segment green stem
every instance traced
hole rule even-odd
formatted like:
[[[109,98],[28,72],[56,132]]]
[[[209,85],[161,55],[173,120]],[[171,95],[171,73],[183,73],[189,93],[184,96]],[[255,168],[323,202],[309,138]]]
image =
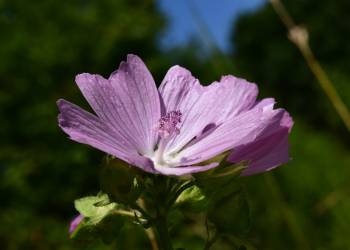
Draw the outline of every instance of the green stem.
[[[167,217],[169,211],[169,207],[167,205],[167,198],[170,192],[171,186],[175,184],[170,182],[170,181],[162,176],[156,176],[154,180],[154,184],[152,192],[153,196],[153,207],[155,211],[155,214],[152,221],[153,223],[154,231],[156,232],[159,250],[173,250],[168,230]]]
[[[173,250],[172,243],[171,245],[171,240],[169,235],[167,221],[166,215],[162,215],[158,213],[158,215],[155,219],[154,226],[158,236],[158,242],[160,249],[161,250]]]
[[[210,250],[210,249],[215,242],[216,242],[218,238],[218,234],[216,230],[212,238],[210,238],[209,239],[210,235],[208,235],[208,238],[206,242],[205,245],[204,250]],[[208,231],[208,228],[207,229]]]

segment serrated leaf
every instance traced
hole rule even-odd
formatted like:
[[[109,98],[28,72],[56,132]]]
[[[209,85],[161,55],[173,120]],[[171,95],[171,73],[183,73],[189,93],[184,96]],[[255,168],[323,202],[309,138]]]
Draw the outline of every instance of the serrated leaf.
[[[90,223],[97,223],[112,210],[116,208],[118,204],[114,203],[110,203],[108,197],[105,193],[97,196],[90,196],[78,199],[75,202],[75,208],[86,218],[90,218]],[[108,205],[100,205],[104,203]]]
[[[89,243],[97,239],[97,238],[101,238],[106,244],[112,243],[117,237],[124,224],[125,220],[124,216],[119,216],[115,214],[109,214],[104,217],[97,223],[91,218],[84,218],[73,232],[70,237],[75,241],[81,243]]]
[[[107,195],[101,193],[96,196],[90,196],[79,199],[75,201],[75,207],[84,217],[77,227],[70,236],[75,241],[88,243],[93,240],[97,238],[101,238],[105,243],[111,243],[115,239],[122,227],[125,221],[125,218],[120,211],[120,213],[117,211],[122,207],[116,203],[110,201]]]

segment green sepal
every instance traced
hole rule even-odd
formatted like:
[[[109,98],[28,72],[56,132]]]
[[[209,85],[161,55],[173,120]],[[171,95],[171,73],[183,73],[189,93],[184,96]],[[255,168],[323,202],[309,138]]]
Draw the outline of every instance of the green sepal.
[[[227,152],[224,152],[211,158],[210,159],[200,163],[197,165],[208,165],[212,163],[217,162],[221,164],[224,164],[226,160],[226,159],[230,153],[230,151],[225,151]]]
[[[248,231],[250,224],[250,214],[249,205],[243,192],[239,182],[239,177],[243,170],[248,166],[249,162],[243,161],[237,164],[233,164],[225,161],[225,157],[221,156],[220,159],[223,159],[218,167],[206,172],[195,174],[196,185],[201,189],[209,201],[207,216],[209,221],[215,226],[216,230],[219,234],[226,233],[230,234],[241,235]]]
[[[141,195],[142,189],[138,180],[139,170],[120,160],[115,158],[108,158],[102,169],[100,177],[101,186],[102,190],[110,196],[114,201],[128,205],[133,203]]]
[[[208,199],[199,187],[195,185],[192,186],[184,190],[177,198],[174,205],[184,211],[194,212],[196,213],[201,212],[206,210],[208,206]]]
[[[238,181],[238,178],[243,170],[246,168],[246,165],[230,165],[226,166],[219,166],[209,173],[206,172],[194,174],[195,180],[196,185],[201,188],[207,197],[214,195],[218,192],[228,193],[232,192],[232,185]]]
[[[221,186],[226,185],[227,181],[230,181],[239,177],[243,170],[247,168],[249,164],[249,161],[242,161],[238,163],[232,163],[227,161],[227,158],[232,151],[227,151],[206,161],[201,163],[200,165],[207,165],[211,163],[219,163],[218,166],[207,171],[196,173],[192,175],[195,177],[197,183],[205,184],[211,187],[213,183],[218,184],[213,187],[215,188]]]

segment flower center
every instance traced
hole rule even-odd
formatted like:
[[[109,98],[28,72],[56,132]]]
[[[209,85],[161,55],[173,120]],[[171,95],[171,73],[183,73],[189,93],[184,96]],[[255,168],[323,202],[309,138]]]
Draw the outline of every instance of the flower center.
[[[180,130],[177,126],[181,121],[182,117],[182,113],[180,111],[176,110],[177,111],[172,111],[167,113],[159,119],[158,126],[157,128],[159,133],[160,139],[158,145],[158,147],[152,159],[154,163],[156,168],[158,167],[167,166],[169,167],[169,164],[165,158],[164,152],[167,144],[171,139],[175,135],[179,134]]]
[[[180,111],[176,110],[177,111],[173,111],[169,112],[165,115],[160,118],[159,121],[158,129],[160,137],[166,139],[164,138],[169,138],[171,135],[180,133],[180,129],[176,126],[181,122],[182,114]]]

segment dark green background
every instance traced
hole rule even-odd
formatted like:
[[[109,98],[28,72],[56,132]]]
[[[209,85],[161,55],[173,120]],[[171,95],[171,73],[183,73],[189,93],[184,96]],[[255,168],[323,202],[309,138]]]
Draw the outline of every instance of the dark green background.
[[[195,38],[188,46],[164,51],[158,47],[159,35],[167,28],[166,19],[151,0],[101,0],[97,1],[81,0],[62,1],[50,0],[2,0],[0,4],[0,85],[0,249],[77,249],[68,239],[67,227],[70,220],[76,213],[73,206],[73,200],[81,196],[96,193],[99,189],[98,176],[103,154],[86,146],[71,142],[57,126],[57,110],[55,101],[62,97],[88,108],[73,81],[76,74],[82,72],[93,72],[108,76],[125,57],[127,53],[135,53],[143,58],[159,83],[169,67],[177,63],[188,68],[204,83],[210,83],[225,74],[233,74],[258,83],[262,97],[273,96],[278,100],[278,105],[289,110],[295,120],[295,126],[291,135],[291,153],[293,160],[288,164],[270,173],[242,179],[251,205],[252,223],[249,233],[244,237],[259,249],[350,249],[350,181],[349,134],[327,98],[318,85],[299,52],[287,39],[285,29],[269,5],[239,19],[232,33],[232,51],[224,55],[215,50],[203,51],[204,41]],[[349,108],[350,106],[350,2],[346,0],[290,0],[285,2],[292,15],[309,29],[311,46]],[[185,219],[173,227],[172,233],[176,245],[192,249],[201,249],[205,234],[204,225]],[[90,249],[150,249],[143,231],[131,225],[125,229],[115,245],[108,247],[98,242]],[[219,243],[212,249],[231,249],[226,242]]]

